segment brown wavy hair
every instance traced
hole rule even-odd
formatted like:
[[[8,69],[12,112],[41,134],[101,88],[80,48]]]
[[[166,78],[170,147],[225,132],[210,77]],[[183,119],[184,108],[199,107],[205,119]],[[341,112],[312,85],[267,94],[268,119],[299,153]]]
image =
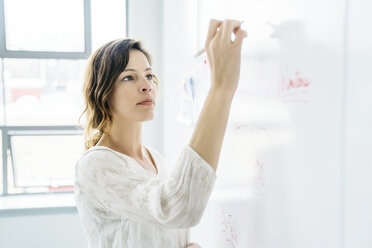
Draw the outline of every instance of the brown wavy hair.
[[[112,113],[109,106],[108,101],[114,87],[116,79],[118,78],[119,74],[123,72],[129,61],[130,50],[140,50],[147,58],[151,66],[152,64],[152,56],[143,47],[141,41],[127,38],[129,39],[117,39],[109,42],[103,45],[99,48],[90,56],[86,69],[82,91],[85,105],[85,108],[78,120],[79,125],[84,129],[84,146],[86,150],[96,145],[104,133],[108,133],[112,123]],[[80,120],[85,112],[87,124],[81,125]],[[153,79],[155,84],[159,87],[158,80],[154,74]]]

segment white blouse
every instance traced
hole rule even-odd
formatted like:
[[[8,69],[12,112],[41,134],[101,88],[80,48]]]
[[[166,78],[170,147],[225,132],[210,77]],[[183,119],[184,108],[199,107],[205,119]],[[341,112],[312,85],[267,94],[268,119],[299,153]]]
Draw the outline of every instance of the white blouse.
[[[75,172],[75,196],[79,218],[88,243],[88,248],[144,248],[148,247],[155,248],[159,247],[166,248],[184,248],[190,243],[190,228],[196,226],[200,221],[206,207],[217,177],[215,172],[212,168],[191,146],[187,145],[182,151],[171,176],[167,175],[166,169],[163,165],[164,157],[157,151],[151,147],[145,146],[151,154],[158,170],[158,175],[144,168],[133,158],[104,146],[94,146],[87,150],[76,163]]]

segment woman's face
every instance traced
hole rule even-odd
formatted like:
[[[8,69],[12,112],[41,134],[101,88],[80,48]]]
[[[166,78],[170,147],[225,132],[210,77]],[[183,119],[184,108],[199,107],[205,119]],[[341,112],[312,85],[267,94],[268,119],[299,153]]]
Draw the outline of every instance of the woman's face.
[[[154,119],[154,113],[158,88],[154,82],[153,74],[146,56],[141,51],[135,50],[130,50],[129,62],[123,72],[117,77],[111,98],[111,107],[114,118],[130,120],[140,122]],[[149,105],[139,105],[139,103],[147,99],[150,98],[153,100],[153,104]]]

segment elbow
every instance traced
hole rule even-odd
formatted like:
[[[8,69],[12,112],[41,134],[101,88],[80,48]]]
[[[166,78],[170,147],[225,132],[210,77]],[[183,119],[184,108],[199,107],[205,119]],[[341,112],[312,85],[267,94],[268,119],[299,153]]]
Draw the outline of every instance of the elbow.
[[[199,224],[201,219],[201,215],[197,215],[194,213],[187,213],[183,212],[183,214],[178,216],[174,218],[168,219],[168,221],[164,222],[161,224],[167,228],[174,229],[181,229],[190,228],[194,227]]]
[[[194,220],[190,222],[189,223],[187,227],[188,228],[192,228],[196,226],[200,223],[200,219],[196,220],[197,221]]]
[[[202,215],[202,213],[198,212],[187,212],[189,213],[184,213],[183,217],[179,220],[182,220],[178,222],[178,227],[176,228],[191,228],[196,226],[200,223]]]

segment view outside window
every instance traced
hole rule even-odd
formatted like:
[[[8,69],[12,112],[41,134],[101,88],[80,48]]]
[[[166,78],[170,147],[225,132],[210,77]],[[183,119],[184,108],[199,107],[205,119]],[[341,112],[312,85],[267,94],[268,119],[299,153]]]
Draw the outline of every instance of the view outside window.
[[[6,48],[9,50],[46,51],[71,52],[84,52],[84,4],[83,0],[56,0],[52,1],[48,0],[35,0],[31,1],[25,0],[5,0],[4,5],[6,40]]]
[[[5,96],[6,104],[5,108],[6,114],[6,123],[9,125],[74,125],[76,121],[76,117],[81,109],[82,100],[81,95],[82,80],[87,60],[37,59],[22,59],[4,58],[4,74]]]

